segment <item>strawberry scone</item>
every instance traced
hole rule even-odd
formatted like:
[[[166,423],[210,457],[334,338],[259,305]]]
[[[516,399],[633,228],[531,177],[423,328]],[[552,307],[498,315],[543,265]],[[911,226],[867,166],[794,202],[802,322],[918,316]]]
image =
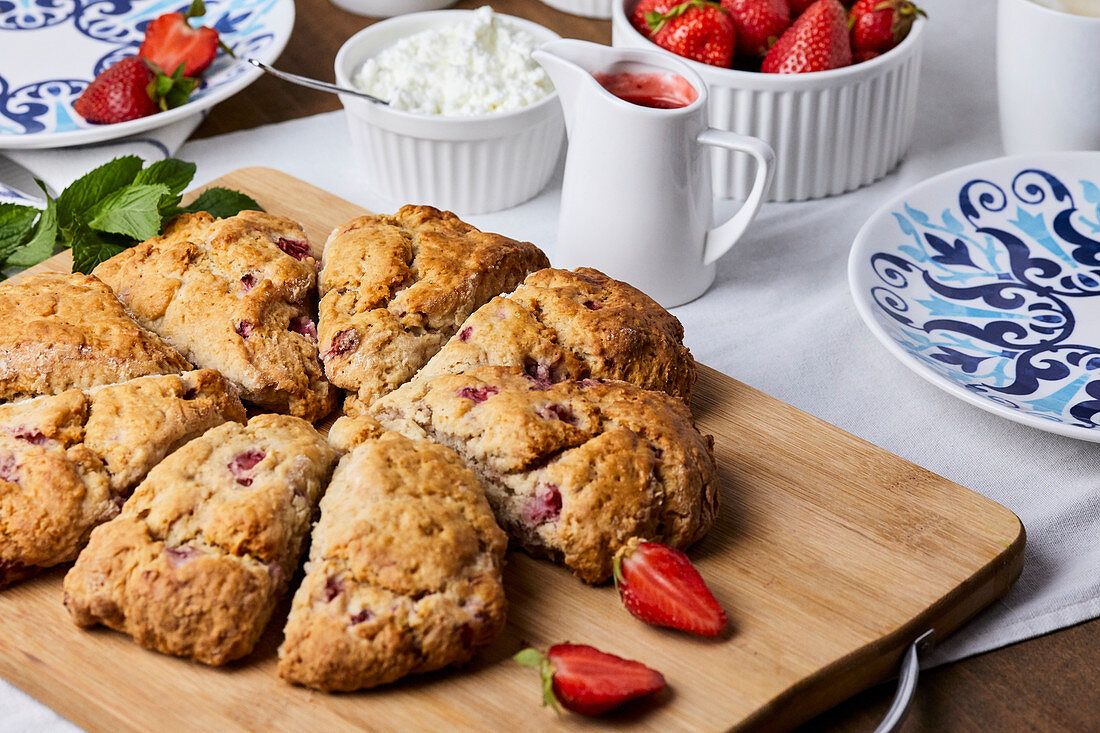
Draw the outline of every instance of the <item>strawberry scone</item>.
[[[0,587],[47,567],[74,559],[95,526],[117,515],[130,491],[162,459],[181,444],[228,420],[244,421],[245,413],[234,386],[213,370],[203,370],[176,375],[146,377],[85,392],[75,390],[0,407]]]
[[[147,375],[179,373],[190,368],[186,360],[158,336],[137,323],[107,285],[95,277],[81,274],[42,274],[28,277],[17,283],[0,285],[0,402],[11,401],[116,383]]]
[[[321,295],[319,323],[321,353],[326,374],[332,383],[354,393],[366,405],[409,380],[445,343],[472,312],[498,294],[513,290],[529,272],[548,266],[546,256],[534,245],[477,230],[452,214],[427,206],[404,206],[393,216],[367,216],[356,218],[333,231],[326,244],[320,281]]]
[[[633,536],[684,549],[708,531],[718,511],[718,486],[711,439],[698,433],[688,408],[676,398],[619,381],[586,380],[551,384],[511,367],[480,367],[458,375],[443,375],[402,389],[375,403],[370,413],[384,426],[413,438],[427,438],[455,450],[482,480],[497,519],[510,536],[530,552],[560,561],[587,582],[598,583],[610,577],[614,553]]]
[[[336,453],[309,423],[294,417],[267,414],[252,418],[247,425],[225,424],[188,443],[154,468],[136,490],[117,517],[96,529],[64,581],[65,604],[77,625],[85,627],[99,623],[130,635],[140,646],[218,666],[251,652],[296,567],[315,507],[331,472]]]
[[[218,220],[205,213],[180,215],[162,235],[130,248],[98,266],[93,273],[107,283],[141,323],[161,336],[197,366],[216,369],[242,388],[242,399],[267,409],[317,421],[333,409],[337,395],[325,379],[318,355],[316,327],[312,315],[317,263],[301,226],[288,219],[256,211],[244,211],[235,216]]]
[[[501,572],[508,538],[497,526],[479,481],[452,450],[385,431],[369,417],[345,418],[336,421],[329,436],[334,445],[349,452],[341,459],[321,504],[321,517],[314,530],[306,575],[294,598],[279,656],[278,674],[287,681],[326,691],[363,689],[389,683],[409,674],[426,672],[469,660],[477,649],[490,643],[504,627],[506,608]]]
[[[547,268],[531,274],[511,295],[496,297],[471,315],[458,331],[413,379],[419,381],[447,373],[459,373],[483,365],[516,366],[535,378],[552,382],[598,378],[627,381],[644,388],[663,391],[688,403],[696,375],[695,362],[683,342],[684,330],[679,320],[638,289],[588,267],[572,271]]]

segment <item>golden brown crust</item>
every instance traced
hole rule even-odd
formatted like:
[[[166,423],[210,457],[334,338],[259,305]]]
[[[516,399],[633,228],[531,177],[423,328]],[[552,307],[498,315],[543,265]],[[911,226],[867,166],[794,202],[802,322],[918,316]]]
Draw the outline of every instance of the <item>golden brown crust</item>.
[[[244,426],[230,422],[184,445],[150,472],[116,519],[96,529],[64,583],[66,605],[78,626],[102,624],[128,634],[145,647],[218,666],[250,653],[295,569],[316,503],[330,474],[335,455],[322,436],[303,420],[281,415],[259,415]]]
[[[94,526],[116,516],[129,491],[167,454],[184,442],[227,420],[244,420],[245,414],[234,387],[216,372],[205,370],[178,375],[154,376],[83,392],[76,390],[0,407],[0,587],[43,567],[74,559]]]
[[[178,373],[191,367],[186,360],[158,336],[137,323],[110,289],[95,276],[75,274],[35,274],[15,284],[0,285],[0,403],[115,383],[147,375]]]
[[[688,403],[696,376],[695,363],[688,349],[683,344],[683,327],[677,319],[639,290],[588,267],[572,271],[547,268],[531,274],[510,296],[498,296],[472,314],[436,356],[416,375],[415,380],[429,379],[444,373],[459,373],[482,365],[516,366],[531,375],[551,382],[597,378],[627,381],[647,389],[663,391]]]
[[[367,404],[401,385],[429,360],[474,310],[499,293],[510,291],[530,272],[549,265],[545,255],[534,245],[477,230],[452,214],[427,206],[405,206],[393,216],[363,216],[334,230],[325,247],[319,323],[320,346],[326,373],[333,384],[354,392]]]
[[[445,375],[413,384],[376,402],[369,412],[385,427],[415,438],[428,438],[455,450],[481,478],[499,523],[528,550],[560,561],[589,583],[608,579],[614,552],[633,535],[682,548],[692,544],[709,529],[718,511],[718,484],[710,440],[699,433],[685,404],[664,393],[644,390],[624,382],[589,380],[551,385],[507,367],[480,367],[459,375]]]
[[[491,642],[504,626],[506,606],[500,574],[508,539],[497,526],[479,482],[454,453],[444,447],[382,431],[371,418],[341,418],[332,429],[336,444],[349,451],[341,460],[321,505],[322,515],[314,531],[306,576],[296,594],[279,654],[279,675],[288,681],[326,691],[363,689],[391,682],[405,676],[468,661],[477,649]]]
[[[95,274],[108,284],[142,324],[156,332],[197,365],[216,369],[242,388],[243,398],[262,407],[315,421],[330,413],[338,396],[325,379],[318,356],[315,327],[311,312],[317,265],[305,234],[291,219],[246,210],[236,216],[217,220],[204,213],[181,215],[162,235],[122,252],[96,268]]]

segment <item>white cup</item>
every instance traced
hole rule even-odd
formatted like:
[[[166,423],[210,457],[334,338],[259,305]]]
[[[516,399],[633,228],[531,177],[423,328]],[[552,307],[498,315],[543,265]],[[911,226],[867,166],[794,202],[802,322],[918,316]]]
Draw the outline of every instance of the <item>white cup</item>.
[[[999,0],[997,23],[997,79],[1002,141],[1007,154],[1018,154],[1057,150],[1100,150],[1100,16],[1100,0],[1043,0],[1043,5],[1033,0]]]

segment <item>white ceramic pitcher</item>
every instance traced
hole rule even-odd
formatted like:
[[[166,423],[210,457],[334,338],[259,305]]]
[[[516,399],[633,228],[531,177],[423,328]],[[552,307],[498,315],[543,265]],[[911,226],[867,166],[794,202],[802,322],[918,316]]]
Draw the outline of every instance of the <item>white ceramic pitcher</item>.
[[[557,40],[545,44],[533,55],[552,78],[564,109],[569,144],[564,178],[555,264],[563,267],[592,266],[638,287],[667,308],[698,298],[714,281],[716,260],[738,241],[756,214],[768,189],[774,168],[774,151],[760,139],[707,127],[707,87],[690,67],[666,54],[647,50],[614,48],[576,40]],[[754,184],[743,206],[727,221],[711,229],[713,210],[708,144],[750,154],[758,161]],[[633,104],[613,95],[597,82],[593,74],[669,74],[682,77],[695,90],[696,100],[678,109],[657,109]]]

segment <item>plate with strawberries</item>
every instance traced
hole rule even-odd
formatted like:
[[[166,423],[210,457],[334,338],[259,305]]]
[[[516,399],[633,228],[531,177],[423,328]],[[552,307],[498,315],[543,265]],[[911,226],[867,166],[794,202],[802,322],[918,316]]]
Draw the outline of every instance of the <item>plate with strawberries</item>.
[[[0,48],[4,48],[4,62],[0,64],[0,149],[63,147],[113,139],[166,125],[202,111],[238,92],[263,73],[233,57],[252,57],[273,63],[288,41],[294,22],[294,0],[215,0],[174,3],[161,0],[60,0],[56,2],[0,3]]]

